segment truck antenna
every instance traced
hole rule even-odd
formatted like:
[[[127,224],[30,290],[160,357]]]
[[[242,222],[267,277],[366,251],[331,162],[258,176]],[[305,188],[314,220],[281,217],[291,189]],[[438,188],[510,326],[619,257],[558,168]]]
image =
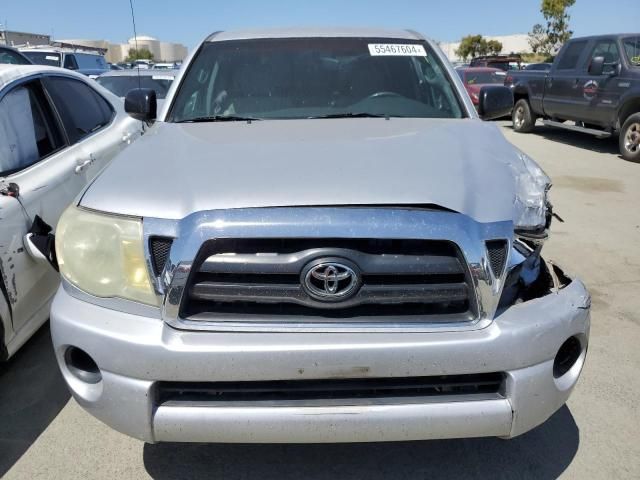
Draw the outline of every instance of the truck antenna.
[[[134,37],[135,49],[136,55],[135,54],[136,60],[139,54],[138,44],[137,39],[137,35],[135,19],[134,12],[133,4],[133,0],[129,0],[131,10],[131,14],[133,27]],[[138,86],[139,90],[141,87],[141,80],[139,66],[137,68]],[[135,60],[134,63],[135,65]]]

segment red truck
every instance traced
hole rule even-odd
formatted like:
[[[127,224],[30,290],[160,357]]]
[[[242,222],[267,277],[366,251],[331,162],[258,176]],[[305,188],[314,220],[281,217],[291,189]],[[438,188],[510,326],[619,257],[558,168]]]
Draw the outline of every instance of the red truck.
[[[489,85],[503,85],[507,74],[502,69],[483,67],[464,67],[456,70],[462,81],[475,107],[477,107],[479,102],[479,94],[482,87]]]

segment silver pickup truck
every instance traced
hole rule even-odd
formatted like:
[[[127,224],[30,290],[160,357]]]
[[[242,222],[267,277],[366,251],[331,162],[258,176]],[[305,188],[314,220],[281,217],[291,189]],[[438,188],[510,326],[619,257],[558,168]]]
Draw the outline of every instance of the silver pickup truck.
[[[57,227],[56,250],[63,280],[51,310],[52,334],[59,366],[78,404],[115,429],[148,442],[360,442],[484,436],[515,437],[540,424],[565,403],[577,381],[586,357],[590,322],[590,297],[583,284],[540,256],[552,215],[547,196],[551,181],[534,161],[508,143],[495,125],[481,121],[507,115],[514,105],[510,90],[500,85],[481,89],[477,113],[460,80],[436,45],[415,32],[359,29],[221,31],[206,38],[186,62],[159,112],[152,90],[137,89],[128,93],[124,106],[132,117],[154,123],[145,136],[120,155],[63,215]]]

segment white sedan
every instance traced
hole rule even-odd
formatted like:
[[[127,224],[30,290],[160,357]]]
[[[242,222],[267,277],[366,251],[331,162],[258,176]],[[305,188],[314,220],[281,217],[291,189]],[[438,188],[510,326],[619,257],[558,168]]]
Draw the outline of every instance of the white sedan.
[[[0,361],[9,358],[48,319],[50,303],[59,283],[50,230],[54,229],[61,213],[110,161],[116,154],[141,135],[144,126],[124,113],[123,101],[83,75],[65,69],[34,65],[0,65]]]

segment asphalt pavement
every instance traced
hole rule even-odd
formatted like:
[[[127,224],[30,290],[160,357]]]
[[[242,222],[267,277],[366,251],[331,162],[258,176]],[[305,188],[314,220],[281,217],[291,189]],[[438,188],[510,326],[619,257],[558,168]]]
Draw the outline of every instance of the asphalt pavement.
[[[537,160],[553,179],[552,202],[565,223],[554,221],[551,238],[542,253],[585,281],[592,294],[592,330],[586,366],[570,401],[542,426],[514,440],[474,439],[374,444],[296,445],[145,444],[113,431],[83,411],[69,395],[54,360],[48,326],[43,327],[9,363],[0,366],[0,476],[9,479],[65,478],[104,479],[148,478],[161,479],[205,478],[214,479],[352,479],[501,478],[546,479],[558,477],[576,479],[640,478],[640,347],[640,165],[624,161],[618,154],[615,140],[600,140],[577,133],[541,127],[533,135],[514,134],[507,121],[498,123],[510,141]]]

